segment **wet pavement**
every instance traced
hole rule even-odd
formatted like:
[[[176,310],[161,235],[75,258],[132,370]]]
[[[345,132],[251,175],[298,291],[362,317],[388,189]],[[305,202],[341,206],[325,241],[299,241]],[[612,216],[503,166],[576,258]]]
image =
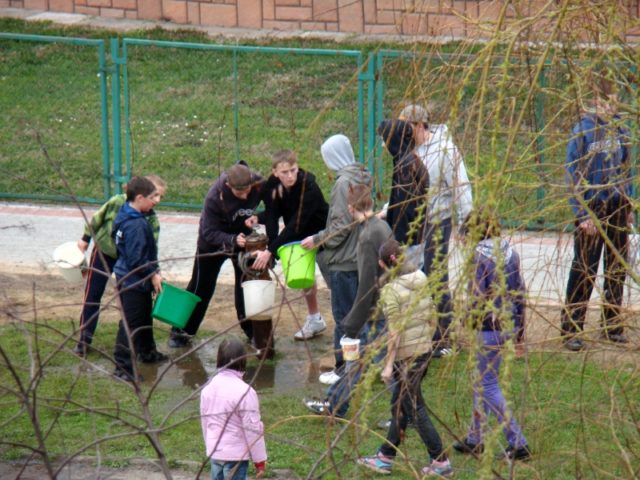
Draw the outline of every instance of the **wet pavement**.
[[[0,202],[0,264],[11,266],[17,271],[40,271],[44,273],[56,273],[56,267],[52,259],[52,253],[57,246],[65,242],[80,239],[85,219],[77,208]],[[528,288],[530,301],[534,306],[551,305],[562,305],[567,277],[573,253],[571,234],[552,232],[516,232],[511,238],[512,244],[520,254],[523,274]],[[161,211],[159,215],[161,227],[159,246],[160,265],[168,281],[187,282],[190,277],[197,236],[199,215]],[[450,269],[453,287],[462,273],[462,262],[460,245],[453,244],[450,260]],[[631,306],[640,304],[640,288],[630,279],[625,295],[626,303]],[[220,283],[233,284],[233,274],[230,262],[225,262],[221,274]],[[321,287],[326,286],[316,270],[316,277]],[[88,218],[95,210],[87,208],[84,213]],[[281,268],[276,266],[275,273],[281,277]],[[599,297],[599,288],[595,289],[594,298]]]

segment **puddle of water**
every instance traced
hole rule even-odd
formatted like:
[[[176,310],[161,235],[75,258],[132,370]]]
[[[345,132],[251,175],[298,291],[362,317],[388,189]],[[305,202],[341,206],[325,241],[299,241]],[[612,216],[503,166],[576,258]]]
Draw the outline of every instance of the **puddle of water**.
[[[257,359],[249,358],[247,370],[243,379],[249,383],[258,391],[270,390],[275,393],[282,393],[303,388],[310,385],[318,386],[319,367],[317,361],[309,361],[304,345],[297,343],[289,345],[282,339],[277,359],[260,363]],[[207,382],[216,372],[216,359],[218,342],[209,342],[171,366],[169,363],[157,364],[138,364],[139,372],[143,376],[145,385],[151,385],[161,377],[159,388],[186,387],[195,390]],[[168,352],[171,357],[176,358],[184,354],[185,350],[174,352]],[[319,345],[310,349],[315,358]]]

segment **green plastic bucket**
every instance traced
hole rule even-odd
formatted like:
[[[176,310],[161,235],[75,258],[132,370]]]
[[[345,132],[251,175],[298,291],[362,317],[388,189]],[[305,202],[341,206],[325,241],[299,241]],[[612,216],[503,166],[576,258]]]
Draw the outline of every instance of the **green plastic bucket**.
[[[308,250],[304,249],[299,242],[293,242],[280,246],[277,252],[282,264],[287,286],[296,289],[304,289],[312,287],[315,282],[315,263],[316,249]]]
[[[153,308],[152,315],[155,318],[170,325],[181,329],[185,327],[197,303],[201,301],[200,297],[189,292],[162,281],[162,291],[157,297]]]

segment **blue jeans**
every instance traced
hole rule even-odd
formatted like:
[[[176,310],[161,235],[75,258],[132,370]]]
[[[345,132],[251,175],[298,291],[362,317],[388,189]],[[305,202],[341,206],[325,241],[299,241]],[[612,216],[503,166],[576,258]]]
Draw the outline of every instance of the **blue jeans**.
[[[358,287],[358,271],[330,271],[331,299],[331,307],[335,323],[334,336],[334,350],[336,370],[343,366],[344,361],[340,344],[340,340],[344,334],[343,320],[349,312],[355,301]]]
[[[341,374],[341,378],[327,389],[327,397],[330,404],[330,409],[333,414],[338,417],[344,417],[348,411],[350,399],[363,371],[365,365],[360,361],[347,361],[344,366]],[[384,320],[380,320],[373,322],[367,322],[361,331],[360,337],[360,348],[361,358],[367,344],[372,343],[375,339],[386,331],[386,324]],[[386,356],[386,348],[377,354],[374,360],[374,364],[380,361]]]
[[[211,459],[211,480],[247,480],[248,464],[248,460],[240,461],[218,461]]]
[[[488,418],[491,414],[495,415],[499,424],[503,426],[503,431],[510,447],[518,448],[527,446],[527,441],[508,407],[500,386],[498,376],[502,359],[501,348],[508,335],[498,331],[483,331],[478,333],[478,338],[481,343],[480,350],[477,355],[477,364],[480,376],[479,380],[474,383],[473,390],[473,403],[472,422],[466,439],[472,444],[482,444],[484,431],[487,427]]]

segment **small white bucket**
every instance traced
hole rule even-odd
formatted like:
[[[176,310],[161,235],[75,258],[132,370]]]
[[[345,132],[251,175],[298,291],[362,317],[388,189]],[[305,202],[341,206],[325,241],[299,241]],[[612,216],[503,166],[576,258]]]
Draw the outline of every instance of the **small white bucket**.
[[[357,361],[360,357],[359,347],[360,345],[360,339],[354,339],[346,337],[340,338],[340,344],[342,349],[343,357],[345,361]]]
[[[78,283],[83,280],[82,269],[85,266],[86,260],[84,253],[80,250],[75,242],[66,242],[55,249],[53,253],[53,259],[65,279],[66,280],[73,283]]]
[[[275,297],[275,291],[276,283],[271,280],[251,280],[242,283],[245,311],[246,318],[254,320],[270,320],[272,317],[272,310]]]

